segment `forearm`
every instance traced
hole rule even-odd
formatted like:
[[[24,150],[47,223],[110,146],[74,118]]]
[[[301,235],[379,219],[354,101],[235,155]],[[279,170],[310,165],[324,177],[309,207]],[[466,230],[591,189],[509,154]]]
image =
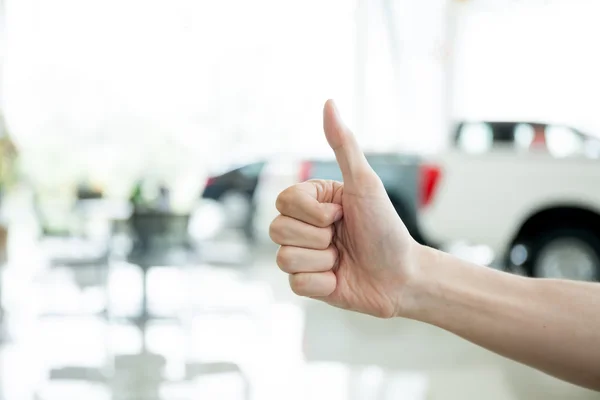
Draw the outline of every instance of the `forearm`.
[[[456,334],[472,342],[504,356],[529,365],[572,383],[600,390],[600,284],[525,278],[474,265],[438,251],[423,247],[419,254],[421,273],[412,282],[407,290],[411,297],[405,312],[406,316],[432,324]]]

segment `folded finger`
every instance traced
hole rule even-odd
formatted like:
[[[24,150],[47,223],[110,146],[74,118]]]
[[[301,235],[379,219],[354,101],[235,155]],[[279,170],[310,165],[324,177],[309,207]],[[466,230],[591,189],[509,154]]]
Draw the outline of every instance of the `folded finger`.
[[[331,242],[333,234],[333,228],[330,226],[326,228],[322,228],[314,226],[287,216],[279,215],[271,224],[269,232],[271,239],[279,245],[301,247],[311,249],[317,249],[324,250],[328,248]]]
[[[276,260],[278,265],[282,271],[292,274],[303,272],[323,272],[331,270],[335,266],[337,259],[337,251],[334,246],[330,246],[325,250],[319,250],[288,246],[282,246],[278,249]]]
[[[283,191],[278,197],[276,203],[276,207],[281,214],[287,216],[294,218],[315,226],[324,227],[331,225],[342,217],[342,208],[340,204],[331,203],[333,193],[340,184],[327,181],[307,181],[290,187]]]
[[[300,296],[313,297],[324,297],[328,296],[335,291],[337,282],[335,274],[331,271],[326,272],[302,273],[293,274],[289,276],[290,287],[294,293]]]

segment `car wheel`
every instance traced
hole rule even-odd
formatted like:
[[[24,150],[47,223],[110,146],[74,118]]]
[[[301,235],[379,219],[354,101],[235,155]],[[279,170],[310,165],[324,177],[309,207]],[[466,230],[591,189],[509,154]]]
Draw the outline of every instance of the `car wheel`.
[[[222,195],[219,201],[223,208],[226,220],[227,227],[236,229],[243,228],[247,223],[251,209],[251,201],[249,197],[243,193],[235,191],[229,191]]]
[[[579,229],[562,229],[549,232],[533,242],[531,248],[532,253],[530,261],[531,269],[531,275],[541,278],[548,278],[587,281],[597,281],[600,277],[600,239],[590,231]]]

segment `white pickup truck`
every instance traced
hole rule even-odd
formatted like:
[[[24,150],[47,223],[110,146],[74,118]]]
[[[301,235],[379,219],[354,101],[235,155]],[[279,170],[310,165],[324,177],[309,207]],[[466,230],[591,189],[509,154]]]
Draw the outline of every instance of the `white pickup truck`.
[[[465,144],[429,160],[438,173],[429,190],[430,199],[419,213],[419,227],[427,242],[445,245],[458,241],[475,245],[484,245],[491,250],[497,262],[507,268],[517,268],[530,276],[588,280],[598,280],[600,276],[600,160],[598,156],[598,141],[569,128],[541,124],[484,122],[468,127],[464,125],[457,130],[456,142]],[[464,137],[471,135],[471,140],[464,140]],[[482,133],[488,139],[482,140]]]

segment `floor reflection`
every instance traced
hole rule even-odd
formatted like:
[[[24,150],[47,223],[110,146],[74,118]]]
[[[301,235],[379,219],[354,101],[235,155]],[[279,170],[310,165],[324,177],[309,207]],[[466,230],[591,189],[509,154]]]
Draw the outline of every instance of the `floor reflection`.
[[[131,316],[139,310],[139,275],[134,266],[122,264],[111,267],[106,277],[106,290],[101,292],[102,284],[79,286],[74,276],[81,273],[58,268],[47,272],[48,276],[35,282],[40,295],[51,301],[44,302],[32,328],[36,333],[5,347],[2,354],[4,379],[11,383],[2,386],[6,399],[25,399],[48,400],[74,398],[97,399],[184,399],[201,398],[236,399],[395,399],[401,389],[403,399],[423,399],[427,380],[421,375],[394,376],[379,368],[351,366],[338,363],[306,362],[304,336],[305,315],[301,304],[277,300],[266,282],[249,280],[245,272],[207,266],[177,269],[157,268],[148,276],[151,314],[171,318],[151,320],[143,330],[121,318]],[[109,294],[103,306],[100,293]],[[98,315],[105,308],[110,312]]]
[[[95,266],[68,266],[49,263],[29,245],[23,245],[15,260],[2,273],[11,283],[3,293],[10,338],[0,345],[0,400],[104,399],[183,400],[191,399],[388,400],[394,399],[413,400],[509,400],[533,398],[587,400],[598,399],[597,394],[577,389],[510,362],[433,327],[405,320],[380,320],[336,309],[315,301],[297,298],[289,290],[286,276],[277,270],[270,251],[257,251],[251,262],[245,253],[242,264],[210,263],[180,267],[153,267],[147,275],[149,321],[137,318],[141,310],[142,274],[137,266],[121,261]]]
[[[147,275],[148,305],[150,320],[141,325],[136,318],[141,309],[142,275],[139,267],[120,261],[105,265],[69,266],[46,262],[27,273],[8,268],[8,275],[21,276],[24,291],[7,293],[7,321],[14,326],[11,343],[1,347],[0,358],[2,362],[2,393],[5,399],[57,399],[74,398],[97,399],[163,399],[212,398],[227,399],[261,398],[274,388],[273,379],[284,382],[302,361],[303,312],[298,305],[275,302],[270,285],[262,281],[249,279],[246,271],[219,266],[199,265],[183,267],[153,267]],[[46,253],[52,253],[51,243],[45,243]],[[261,389],[261,382],[270,389]]]

